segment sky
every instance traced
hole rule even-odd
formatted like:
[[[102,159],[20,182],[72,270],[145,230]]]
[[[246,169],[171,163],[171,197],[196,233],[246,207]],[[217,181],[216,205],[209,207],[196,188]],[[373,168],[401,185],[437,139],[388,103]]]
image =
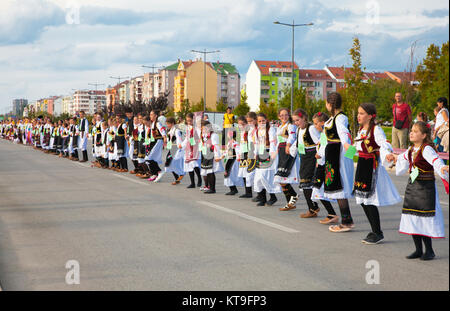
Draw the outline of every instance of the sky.
[[[441,0],[371,0],[367,1],[293,0],[189,0],[4,0],[0,0],[0,114],[10,111],[14,98],[25,98],[31,101],[49,96],[69,94],[75,89],[96,89],[88,83],[100,83],[99,90],[117,82],[111,76],[137,76],[149,71],[141,65],[163,66],[175,63],[178,59],[187,60],[201,57],[190,50],[221,50],[216,54],[207,55],[207,61],[230,62],[236,66],[244,83],[246,73],[252,60],[291,60],[292,28],[273,24],[274,21],[299,24],[313,22],[313,26],[297,27],[295,31],[295,61],[301,68],[316,69],[322,68],[327,64],[331,66],[351,66],[351,59],[348,53],[354,36],[358,36],[361,42],[362,64],[368,71],[404,71],[408,64],[411,45],[416,41],[415,58],[416,64],[425,56],[427,47],[432,43],[439,45],[449,40],[449,3]]]

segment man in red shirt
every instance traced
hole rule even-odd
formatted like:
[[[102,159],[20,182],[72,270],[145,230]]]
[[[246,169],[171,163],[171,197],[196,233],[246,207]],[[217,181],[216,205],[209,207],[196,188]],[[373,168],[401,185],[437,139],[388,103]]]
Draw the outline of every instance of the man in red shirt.
[[[395,99],[396,103],[394,103],[392,108],[393,114],[392,140],[392,147],[395,148],[408,149],[408,139],[410,126],[412,122],[412,118],[411,107],[407,103],[402,101],[402,94],[398,92],[395,95]]]

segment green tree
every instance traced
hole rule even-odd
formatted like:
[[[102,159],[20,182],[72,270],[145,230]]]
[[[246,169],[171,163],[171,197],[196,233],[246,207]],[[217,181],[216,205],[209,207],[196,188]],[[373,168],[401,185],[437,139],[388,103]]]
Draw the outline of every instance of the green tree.
[[[185,99],[181,104],[180,110],[181,111],[177,112],[177,117],[181,119],[181,120],[185,119],[185,117],[190,111],[191,113],[191,108],[190,106],[189,99]]]
[[[361,67],[361,47],[359,39],[356,35],[353,39],[353,45],[349,52],[353,62],[352,67],[344,71],[344,78],[346,86],[343,92],[344,94],[345,101],[343,101],[343,108],[345,112],[349,115],[349,119],[350,127],[353,131],[353,133],[356,133],[357,125],[357,110],[359,106],[366,91],[366,84],[362,81],[364,73]]]
[[[250,110],[250,108],[247,102],[248,97],[247,96],[245,92],[243,92],[242,91],[239,105],[237,106],[233,109],[233,113],[237,116],[245,116]]]
[[[278,111],[276,102],[273,100],[270,101],[266,104],[262,98],[260,101],[259,110],[259,112],[263,113],[267,116],[268,120],[275,120],[277,119]]]
[[[200,100],[201,101],[197,103],[192,105],[191,110],[191,112],[196,112],[205,110],[204,109],[204,101],[202,97]]]
[[[227,106],[223,101],[222,97],[217,103],[216,101],[216,112],[226,112]]]
[[[293,109],[294,111],[299,108],[305,109],[306,107],[307,96],[307,92],[305,88],[301,87],[299,88],[294,88],[294,94]],[[287,87],[283,89],[283,93],[284,95],[282,99],[278,101],[278,107],[281,108],[286,108],[290,109],[291,103],[291,87]]]
[[[429,115],[433,115],[433,109],[436,105],[437,98],[442,97],[449,97],[449,40],[443,44],[441,48],[433,44],[428,47],[426,57],[418,64],[416,71],[416,80],[420,83],[418,87],[420,95],[420,101],[419,110],[425,112]]]

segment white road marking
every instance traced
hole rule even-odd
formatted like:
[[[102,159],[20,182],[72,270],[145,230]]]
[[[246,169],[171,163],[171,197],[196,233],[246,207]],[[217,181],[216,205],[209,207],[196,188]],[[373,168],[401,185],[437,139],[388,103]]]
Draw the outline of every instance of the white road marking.
[[[114,176],[124,179],[128,180],[132,182],[146,186],[150,185],[149,184],[147,181],[147,183],[139,180],[133,179],[132,178],[117,174],[113,174],[113,176]]]
[[[276,224],[272,222],[263,219],[248,215],[244,213],[223,207],[209,202],[203,201],[197,201],[197,203],[211,207],[215,209],[235,215],[245,219],[259,223],[288,233],[299,233],[299,231],[291,228]]]

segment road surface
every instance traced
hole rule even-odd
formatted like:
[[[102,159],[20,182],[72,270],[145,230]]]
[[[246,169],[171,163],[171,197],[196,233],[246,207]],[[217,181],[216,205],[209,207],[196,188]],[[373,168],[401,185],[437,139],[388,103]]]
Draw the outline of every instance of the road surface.
[[[351,209],[356,226],[355,231],[344,233],[330,233],[327,226],[319,224],[318,220],[325,216],[324,208],[317,219],[300,219],[299,214],[307,209],[302,194],[296,209],[286,212],[277,211],[285,202],[279,193],[277,205],[270,207],[257,207],[248,199],[224,196],[223,176],[217,178],[217,194],[207,195],[197,189],[186,189],[187,180],[176,186],[171,185],[173,177],[167,173],[158,185],[126,174],[91,167],[88,163],[74,162],[0,139],[0,283],[3,290],[269,290],[444,290],[449,291],[449,240],[432,241],[437,258],[428,262],[404,259],[415,249],[411,237],[398,233],[402,205],[379,208],[386,241],[378,245],[363,245],[360,240],[368,234],[370,227],[361,207],[351,200]],[[446,238],[448,236],[448,198],[439,179],[437,183],[445,219]],[[79,284],[70,284],[76,269],[65,264],[74,259],[79,265]],[[390,173],[400,193],[404,193],[407,177],[397,177]],[[373,277],[378,262],[379,282]],[[380,284],[368,284],[366,276],[370,279]]]

